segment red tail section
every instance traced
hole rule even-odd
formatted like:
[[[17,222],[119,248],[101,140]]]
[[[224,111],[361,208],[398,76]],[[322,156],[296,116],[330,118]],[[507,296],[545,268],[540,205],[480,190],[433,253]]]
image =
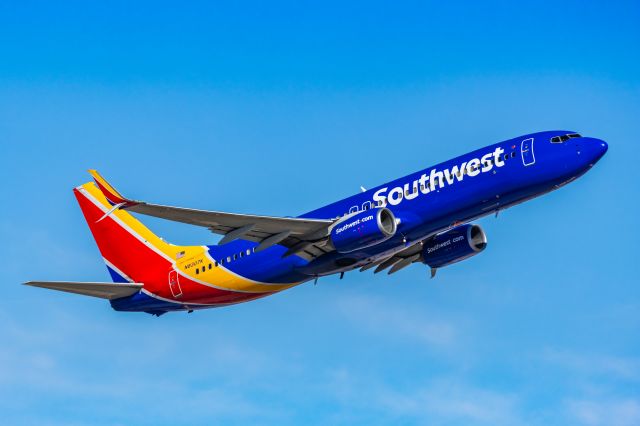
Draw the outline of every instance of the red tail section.
[[[172,265],[171,253],[180,251],[180,247],[168,245],[127,212],[121,211],[115,211],[105,218],[101,220],[111,207],[102,193],[93,184],[89,183],[74,189],[74,193],[100,251],[115,280],[145,283],[145,289],[148,283],[151,288],[155,282],[163,281]]]
[[[161,298],[181,303],[212,304],[227,304],[254,299],[284,288],[252,282],[226,270],[221,266],[207,269],[201,268],[200,274],[187,264],[192,260],[211,263],[207,248],[202,246],[179,246],[166,243],[125,210],[114,209],[101,190],[92,183],[87,183],[74,189],[74,193],[100,251],[115,281],[143,283],[145,290]]]

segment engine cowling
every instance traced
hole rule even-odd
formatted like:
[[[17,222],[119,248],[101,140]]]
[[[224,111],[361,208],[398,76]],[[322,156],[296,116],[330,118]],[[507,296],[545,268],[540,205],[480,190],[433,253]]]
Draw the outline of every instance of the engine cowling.
[[[386,208],[376,208],[368,210],[362,211],[351,216],[346,217],[336,223],[332,229],[330,235],[330,241],[334,248],[340,253],[347,253],[373,246],[387,240],[395,235],[397,227],[396,219],[392,212]]]
[[[422,250],[422,261],[432,268],[439,268],[445,266],[464,260],[481,252],[486,248],[487,242],[486,235],[483,230],[479,225],[463,225],[438,235],[426,242]]]

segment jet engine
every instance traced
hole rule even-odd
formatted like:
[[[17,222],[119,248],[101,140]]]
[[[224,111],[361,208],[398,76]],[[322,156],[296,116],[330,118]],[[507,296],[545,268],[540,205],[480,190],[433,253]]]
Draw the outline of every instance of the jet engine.
[[[347,253],[366,248],[378,244],[387,240],[395,235],[397,227],[396,219],[392,212],[386,208],[376,208],[368,210],[362,211],[344,218],[337,222],[330,231],[330,242],[338,253]]]
[[[473,256],[481,252],[486,248],[487,242],[486,235],[483,230],[479,225],[462,225],[441,234],[435,236],[424,243],[422,251],[422,262],[428,264],[432,269],[432,276],[435,272],[435,269],[453,264]]]

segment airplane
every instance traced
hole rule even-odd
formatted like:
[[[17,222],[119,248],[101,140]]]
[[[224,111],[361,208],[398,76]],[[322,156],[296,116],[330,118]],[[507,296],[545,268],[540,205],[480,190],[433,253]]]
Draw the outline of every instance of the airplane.
[[[583,175],[606,153],[608,146],[605,141],[569,131],[545,131],[522,136],[485,147],[373,188],[296,217],[279,217],[230,213],[159,205],[125,198],[95,170],[89,171],[95,181],[78,186],[73,191],[108,269],[113,282],[65,282],[29,281],[28,285],[108,299],[114,310],[144,312],[157,316],[174,311],[186,311],[225,306],[258,299],[322,277],[354,270],[394,273],[414,263],[426,265],[434,276],[437,270],[481,253],[487,246],[487,235],[474,221],[555,190]],[[130,213],[151,216],[202,227],[222,236],[217,245],[180,246],[164,242]]]

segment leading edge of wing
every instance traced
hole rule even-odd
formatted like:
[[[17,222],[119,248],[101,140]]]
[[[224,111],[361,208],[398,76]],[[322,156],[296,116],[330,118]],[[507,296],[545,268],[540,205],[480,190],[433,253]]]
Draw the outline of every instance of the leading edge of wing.
[[[78,282],[56,281],[30,281],[23,284],[31,286],[90,296],[111,300],[129,296],[135,294],[143,288],[143,284],[139,283],[114,283],[92,282]]]
[[[308,234],[326,227],[332,224],[333,220],[323,219],[292,218],[256,215],[231,213],[151,204],[143,202],[137,204],[124,207],[125,210],[156,217],[184,223],[212,228],[219,226],[228,227],[234,229],[249,225],[254,225],[254,230],[269,233],[277,233],[287,230],[296,235]]]
[[[220,212],[153,204],[142,201],[132,200],[125,197],[110,184],[95,170],[89,170],[98,187],[106,198],[113,206],[100,221],[117,209],[121,209],[141,214],[193,225],[205,227],[215,233],[226,235],[219,244],[224,244],[235,239],[246,239],[265,243],[261,249],[294,237],[296,243],[300,241],[306,241],[315,242],[327,237],[334,220],[326,219],[277,217]]]

